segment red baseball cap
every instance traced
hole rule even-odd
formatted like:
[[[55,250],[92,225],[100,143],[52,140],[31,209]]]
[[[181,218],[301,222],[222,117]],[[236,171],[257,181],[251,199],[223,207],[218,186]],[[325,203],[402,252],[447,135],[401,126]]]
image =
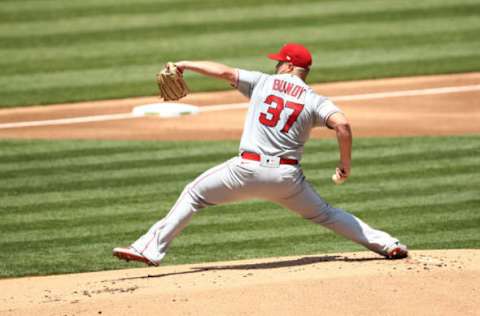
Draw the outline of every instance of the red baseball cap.
[[[312,57],[310,53],[307,48],[300,44],[293,43],[285,44],[277,54],[268,54],[268,58],[279,61],[284,62],[290,62],[295,66],[304,68],[308,69],[312,63]]]

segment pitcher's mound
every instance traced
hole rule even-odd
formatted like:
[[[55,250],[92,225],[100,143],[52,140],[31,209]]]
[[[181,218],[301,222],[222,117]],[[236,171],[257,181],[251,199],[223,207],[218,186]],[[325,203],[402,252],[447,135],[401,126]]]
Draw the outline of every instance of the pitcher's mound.
[[[435,251],[412,251],[410,259],[390,261],[368,252],[319,255],[176,266],[172,266],[56,276],[0,280],[0,314],[5,315],[183,315],[396,315],[478,315],[480,304],[480,250],[439,250]]]

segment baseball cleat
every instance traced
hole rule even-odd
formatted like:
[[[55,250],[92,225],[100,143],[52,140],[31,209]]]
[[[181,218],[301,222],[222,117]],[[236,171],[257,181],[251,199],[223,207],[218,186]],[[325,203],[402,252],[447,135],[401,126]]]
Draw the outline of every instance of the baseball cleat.
[[[113,256],[114,256],[122,260],[124,260],[128,262],[131,261],[135,261],[142,262],[150,266],[156,266],[159,264],[154,263],[131,247],[127,248],[122,248],[118,247],[113,249]]]
[[[408,257],[408,251],[407,246],[402,244],[397,241],[396,243],[395,243],[391,246],[387,248],[385,257],[388,259],[402,259]]]

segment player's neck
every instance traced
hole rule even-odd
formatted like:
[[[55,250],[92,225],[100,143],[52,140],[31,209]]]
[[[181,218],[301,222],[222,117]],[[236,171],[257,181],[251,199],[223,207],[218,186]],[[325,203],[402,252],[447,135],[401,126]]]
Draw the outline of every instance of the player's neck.
[[[303,81],[306,81],[307,73],[295,71],[296,70],[291,70],[293,71],[281,71],[276,73],[279,74],[287,74],[298,77],[299,78]]]

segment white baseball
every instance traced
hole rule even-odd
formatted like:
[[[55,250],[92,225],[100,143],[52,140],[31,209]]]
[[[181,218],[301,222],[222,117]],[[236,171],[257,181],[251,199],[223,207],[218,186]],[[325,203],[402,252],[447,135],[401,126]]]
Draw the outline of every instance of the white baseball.
[[[333,174],[331,178],[334,183],[338,185],[342,184],[345,180],[346,179],[343,179],[337,176],[337,174]]]

